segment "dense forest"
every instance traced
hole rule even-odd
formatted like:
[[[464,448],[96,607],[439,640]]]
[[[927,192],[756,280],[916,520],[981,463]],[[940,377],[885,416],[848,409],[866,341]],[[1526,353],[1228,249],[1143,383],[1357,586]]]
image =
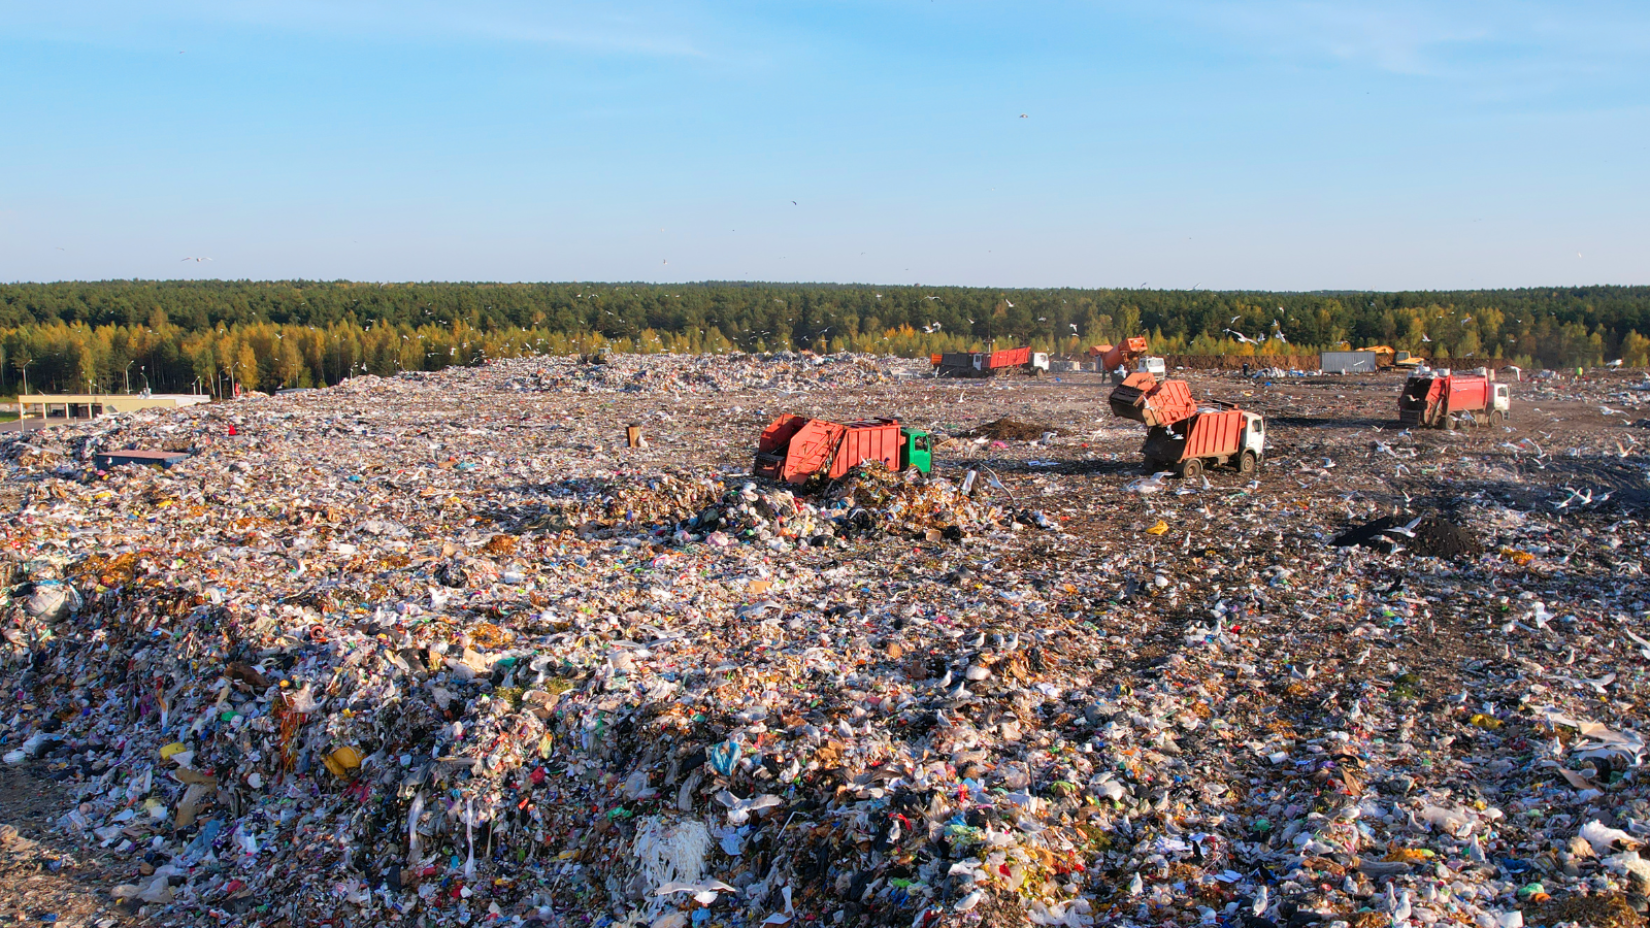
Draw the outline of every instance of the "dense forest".
[[[233,382],[254,390],[332,383],[356,373],[386,374],[537,353],[572,353],[592,350],[714,352],[796,349],[923,355],[938,351],[1027,344],[1065,354],[1131,334],[1148,334],[1159,354],[1297,353],[1381,343],[1436,358],[1509,357],[1537,366],[1573,367],[1620,358],[1634,367],[1650,363],[1650,286],[1468,291],[1300,293],[923,287],[715,282],[673,285],[568,283],[527,284],[192,281],[111,281],[0,285],[0,393],[16,393],[25,377],[33,390],[221,391]]]

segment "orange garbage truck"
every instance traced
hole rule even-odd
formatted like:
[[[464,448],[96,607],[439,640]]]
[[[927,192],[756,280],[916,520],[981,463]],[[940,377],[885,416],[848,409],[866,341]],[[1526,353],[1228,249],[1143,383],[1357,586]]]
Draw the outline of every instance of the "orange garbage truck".
[[[1265,457],[1265,417],[1223,401],[1197,401],[1185,380],[1159,380],[1149,371],[1138,371],[1127,376],[1108,396],[1113,415],[1140,422],[1148,428],[1142,452],[1148,471],[1167,470],[1186,478],[1198,477],[1209,467],[1228,466],[1244,475],[1254,475]],[[1139,354],[1144,352],[1145,338],[1129,339],[1140,344]]]
[[[886,418],[840,423],[794,415],[780,415],[762,431],[753,465],[753,474],[798,485],[805,484],[816,476],[831,480],[839,479],[863,462],[877,461],[895,472],[915,468],[925,473],[930,472],[932,459],[931,435],[925,431],[902,427],[896,419]]]
[[[1047,352],[1033,352],[1028,345],[1017,348],[1003,349],[986,352],[964,352],[933,354],[930,358],[936,377],[963,378],[985,378],[1016,371],[1037,377],[1048,371],[1050,366]]]
[[[1399,420],[1404,426],[1450,430],[1460,425],[1501,426],[1508,420],[1510,410],[1510,392],[1507,384],[1494,382],[1494,372],[1486,368],[1459,373],[1450,370],[1419,368],[1408,377],[1399,399]]]

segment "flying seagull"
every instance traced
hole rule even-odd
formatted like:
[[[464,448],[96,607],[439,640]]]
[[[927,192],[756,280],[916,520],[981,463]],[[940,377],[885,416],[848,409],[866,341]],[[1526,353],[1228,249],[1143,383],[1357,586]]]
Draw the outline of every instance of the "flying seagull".
[[[1400,534],[1411,538],[1415,537],[1415,530],[1422,521],[1424,517],[1418,517],[1402,527],[1395,527],[1384,530],[1388,534]]]

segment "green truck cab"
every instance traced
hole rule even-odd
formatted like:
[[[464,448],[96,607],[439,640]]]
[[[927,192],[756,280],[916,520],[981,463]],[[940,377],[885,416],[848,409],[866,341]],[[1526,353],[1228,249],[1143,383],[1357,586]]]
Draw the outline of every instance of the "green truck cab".
[[[914,467],[926,474],[930,473],[932,465],[932,450],[930,434],[926,431],[903,428],[899,431],[903,440],[901,446],[900,469],[904,470]]]

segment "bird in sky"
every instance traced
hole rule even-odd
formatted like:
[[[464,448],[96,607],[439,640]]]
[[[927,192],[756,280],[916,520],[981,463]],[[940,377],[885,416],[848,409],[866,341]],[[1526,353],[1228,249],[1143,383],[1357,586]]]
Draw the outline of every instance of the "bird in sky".
[[[1069,323],[1070,327],[1074,333],[1078,333],[1078,326],[1074,323]]]
[[[797,201],[794,200],[790,202],[794,203],[792,204],[794,205],[798,205]]]
[[[931,301],[940,299],[940,296],[925,296],[924,299]]]
[[[209,257],[185,257],[181,259],[182,262],[195,261],[196,263],[210,261],[213,259]]]
[[[1014,304],[1010,301],[1005,299],[1005,304],[1006,302],[1007,307],[1012,308],[1014,307]]]
[[[1431,339],[1425,333],[1421,337],[1422,342],[1426,343],[1430,343]]]
[[[1240,343],[1251,344],[1256,343],[1255,340],[1251,339],[1239,332],[1230,328],[1227,328],[1222,330],[1233,335]]]
[[[1229,325],[1235,324],[1238,320],[1242,318],[1241,315],[1237,315],[1230,318],[1228,324]]]
[[[1025,113],[1021,113],[1019,118],[1024,119],[1029,118],[1029,115]]]

